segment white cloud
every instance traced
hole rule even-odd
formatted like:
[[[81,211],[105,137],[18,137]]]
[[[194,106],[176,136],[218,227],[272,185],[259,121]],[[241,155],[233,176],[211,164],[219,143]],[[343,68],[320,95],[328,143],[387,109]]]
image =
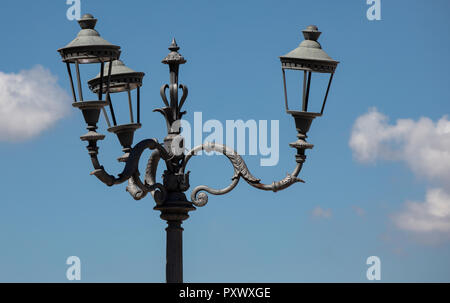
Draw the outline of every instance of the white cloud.
[[[428,118],[422,118],[417,121],[410,119],[400,119],[393,125],[388,125],[388,117],[379,112],[375,108],[371,108],[368,113],[359,117],[354,124],[350,140],[350,145],[357,160],[364,163],[374,162],[378,158],[393,160],[402,160],[406,162],[416,174],[427,177],[430,179],[450,181],[450,122],[445,115],[439,121],[435,122]]]
[[[442,232],[446,233],[450,232],[450,195],[443,190],[438,188],[432,189],[427,192],[425,202],[418,203],[416,202],[405,202],[405,210],[394,216],[394,221],[399,228],[410,231],[417,232]]]
[[[330,218],[332,214],[330,209],[322,209],[321,207],[317,206],[317,207],[313,209],[312,213],[313,217],[322,218]]]
[[[369,112],[359,117],[354,124],[349,144],[357,161],[364,163],[372,163],[379,159],[398,161],[404,161],[418,177],[425,178],[439,186],[428,190],[424,202],[406,202],[402,211],[393,216],[394,222],[400,229],[421,233],[450,233],[450,122],[446,115],[436,122],[424,117],[416,121],[409,119],[398,119],[395,124],[389,124],[388,117],[375,109],[371,108]]]
[[[17,73],[5,73],[0,71],[0,141],[19,141],[27,139],[37,135],[54,124],[58,120],[67,114],[71,100],[67,93],[58,85],[56,77],[47,69],[39,65],[29,70],[24,70]]]

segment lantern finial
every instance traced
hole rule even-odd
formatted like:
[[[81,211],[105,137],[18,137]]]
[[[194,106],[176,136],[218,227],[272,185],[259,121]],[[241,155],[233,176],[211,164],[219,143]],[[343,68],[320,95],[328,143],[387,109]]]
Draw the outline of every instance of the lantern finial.
[[[89,14],[84,14],[78,22],[81,28],[84,29],[94,29],[97,22],[97,19],[94,18],[93,15]]]
[[[302,31],[302,32],[304,36],[305,40],[310,40],[317,41],[321,33],[318,29],[318,27],[314,25],[308,25],[306,29]]]

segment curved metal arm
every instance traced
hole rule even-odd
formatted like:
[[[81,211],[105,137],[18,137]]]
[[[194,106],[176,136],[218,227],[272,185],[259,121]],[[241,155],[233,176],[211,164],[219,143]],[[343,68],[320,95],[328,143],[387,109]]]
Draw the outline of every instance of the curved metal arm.
[[[152,150],[157,149],[161,154],[164,159],[169,159],[173,156],[168,153],[164,147],[155,139],[147,139],[140,142],[133,147],[127,160],[124,168],[122,172],[115,177],[107,173],[102,165],[100,165],[97,155],[98,153],[98,148],[95,141],[90,142],[88,149],[91,156],[91,160],[93,164],[95,170],[90,174],[96,176],[99,180],[109,186],[122,183],[129,179],[133,177],[132,183],[138,184],[138,164],[141,156],[144,150],[148,148]]]
[[[234,174],[230,185],[222,189],[214,189],[204,185],[195,187],[191,194],[191,199],[194,205],[200,207],[206,205],[208,198],[206,192],[216,195],[226,194],[236,187],[241,177],[250,185],[258,189],[265,190],[270,190],[275,192],[286,188],[295,183],[304,181],[298,178],[297,177],[302,167],[302,163],[298,163],[293,172],[280,181],[276,181],[269,185],[260,183],[260,179],[258,179],[251,174],[241,156],[235,151],[222,144],[212,143],[206,143],[196,147],[189,152],[185,157],[183,165],[179,171],[183,174],[188,161],[199,151],[204,150],[208,152],[214,151],[219,152],[226,156],[232,164],[234,169]]]
[[[182,89],[183,93],[179,103],[178,110],[178,112],[180,112],[188,95],[188,87],[186,85],[182,84],[180,84],[179,87],[180,88]]]
[[[139,200],[145,197],[149,191],[151,193],[155,201],[158,205],[162,204],[165,200],[167,196],[167,191],[163,185],[156,182],[156,173],[159,161],[161,157],[159,150],[155,150],[151,155],[149,159],[147,164],[145,178],[144,183],[140,180],[138,170],[128,181],[128,185],[126,189],[132,196],[135,200]]]
[[[145,197],[149,191],[151,193],[155,201],[158,205],[162,204],[165,200],[167,196],[167,192],[165,188],[162,184],[158,183],[148,184],[141,181],[139,177],[139,172],[137,172],[128,180],[128,184],[126,189],[131,195],[135,200],[139,200]]]

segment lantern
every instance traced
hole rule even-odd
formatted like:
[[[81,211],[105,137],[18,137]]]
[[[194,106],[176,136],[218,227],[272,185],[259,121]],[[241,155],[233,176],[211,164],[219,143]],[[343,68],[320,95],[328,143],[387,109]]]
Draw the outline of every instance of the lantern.
[[[108,104],[103,99],[102,91],[98,90],[97,100],[84,100],[82,88],[80,69],[80,64],[98,64],[99,66],[101,75],[100,80],[103,86],[109,87],[110,83],[111,67],[105,75],[104,70],[105,63],[114,61],[118,59],[120,55],[120,47],[112,44],[100,37],[99,33],[94,29],[97,21],[91,14],[85,14],[78,22],[81,28],[76,38],[66,46],[58,50],[64,63],[66,63],[69,76],[74,103],[72,105],[82,111],[85,121],[87,124],[88,133],[80,138],[85,141],[96,140],[102,140],[104,136],[96,132],[100,112],[102,109],[106,117],[104,107]],[[75,65],[77,81],[78,98],[77,96],[71,70],[71,64]]]
[[[108,127],[108,131],[116,134],[123,148],[125,154],[118,159],[119,162],[126,162],[130,152],[135,130],[141,127],[140,120],[140,88],[142,85],[142,80],[145,74],[141,72],[137,72],[128,67],[121,60],[116,60],[111,63],[106,63],[103,71],[94,78],[88,81],[88,85],[92,92],[99,94],[103,93],[107,95],[107,102],[110,107],[113,126],[110,125],[109,119],[107,119]],[[130,123],[122,124],[118,125],[114,111],[110,94],[121,93],[126,92],[128,96],[128,102]],[[136,89],[136,121],[134,118],[132,96],[131,91]],[[110,81],[109,85],[102,81],[102,73],[105,73],[110,70]]]
[[[305,39],[298,47],[285,55],[280,57],[282,68],[286,111],[294,117],[299,140],[291,144],[291,146],[297,148],[299,152],[304,155],[304,149],[311,148],[314,146],[308,143],[304,140],[314,118],[321,116],[323,114],[334,73],[339,62],[335,61],[325,52],[317,41],[321,33],[315,25],[311,25],[302,31]],[[286,80],[286,70],[294,70],[303,73],[302,102],[301,109],[297,110],[290,109],[288,103],[288,90]],[[309,111],[311,82],[313,73],[327,74],[329,77],[328,83],[325,93],[320,112]]]
[[[295,119],[297,130],[306,135],[311,125],[313,119],[322,115],[324,110],[334,73],[339,62],[335,61],[329,56],[325,52],[317,40],[321,33],[315,25],[311,25],[302,31],[305,38],[298,47],[285,55],[280,57],[281,64],[281,68],[283,72],[283,78],[286,112],[292,115]],[[295,70],[303,73],[303,89],[301,110],[290,110],[288,103],[288,90],[286,82],[286,74],[285,70]],[[312,73],[317,73],[330,74],[328,83],[320,112],[316,112],[308,111]]]

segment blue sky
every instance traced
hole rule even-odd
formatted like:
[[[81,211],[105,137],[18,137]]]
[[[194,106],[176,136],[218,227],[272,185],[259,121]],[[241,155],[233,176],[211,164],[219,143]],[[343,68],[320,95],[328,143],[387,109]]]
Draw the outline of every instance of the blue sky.
[[[382,282],[450,281],[448,200],[442,199],[441,226],[419,231],[398,221],[401,214],[421,216],[406,201],[416,201],[417,211],[427,210],[426,197],[432,188],[450,189],[448,175],[438,172],[434,174],[416,162],[446,167],[448,134],[447,120],[442,120],[443,129],[429,127],[433,139],[420,141],[409,135],[421,133],[423,116],[435,123],[449,113],[450,2],[443,0],[381,1],[382,21],[367,21],[365,0],[339,1],[130,1],[81,0],[82,13],[91,13],[98,18],[97,29],[105,39],[122,47],[122,59],[132,68],[146,73],[142,94],[142,126],[134,140],[165,136],[165,124],[161,116],[151,109],[162,106],[158,88],[168,81],[168,67],[160,63],[167,53],[171,38],[175,36],[187,63],[181,67],[180,82],[189,85],[186,120],[192,120],[194,111],[202,111],[204,119],[280,120],[280,162],[274,167],[260,167],[259,156],[244,156],[251,171],[266,184],[282,178],[295,166],[294,151],[287,145],[296,139],[293,119],[285,114],[279,56],[295,48],[302,39],[301,30],[315,23],[323,33],[319,40],[328,54],[341,62],[335,76],[324,117],[314,120],[308,140],[315,145],[300,175],[306,182],[277,193],[260,192],[241,181],[235,190],[224,196],[211,196],[207,206],[197,209],[184,224],[184,280],[190,282],[366,282],[367,257],[376,255],[381,259]],[[82,116],[77,110],[49,102],[61,119],[23,140],[11,140],[6,135],[0,143],[1,182],[0,209],[0,282],[66,282],[66,258],[75,255],[81,259],[83,282],[163,282],[165,269],[165,223],[153,209],[154,203],[149,197],[136,203],[125,191],[125,184],[108,188],[88,173],[92,170],[85,144],[78,139],[85,131]],[[0,67],[3,78],[40,65],[58,79],[48,97],[59,99],[59,86],[69,95],[70,90],[65,67],[56,51],[74,38],[79,29],[75,21],[66,20],[66,1],[30,1],[2,1],[0,25],[2,40]],[[204,157],[191,160],[191,185],[226,186],[232,174],[232,167],[224,157]],[[100,145],[100,158],[109,171],[119,172],[122,166],[114,160],[122,154],[117,139],[109,135]],[[420,151],[425,145],[441,152],[428,163],[428,154]],[[352,134],[363,138],[350,147]],[[383,132],[370,132],[372,126],[390,133],[387,138]],[[368,140],[372,143],[366,151],[359,144]],[[408,127],[398,123],[397,119],[407,119]],[[106,134],[105,124],[102,120],[99,131]],[[361,117],[360,129],[355,128],[355,121]],[[418,150],[417,162],[411,151]]]

